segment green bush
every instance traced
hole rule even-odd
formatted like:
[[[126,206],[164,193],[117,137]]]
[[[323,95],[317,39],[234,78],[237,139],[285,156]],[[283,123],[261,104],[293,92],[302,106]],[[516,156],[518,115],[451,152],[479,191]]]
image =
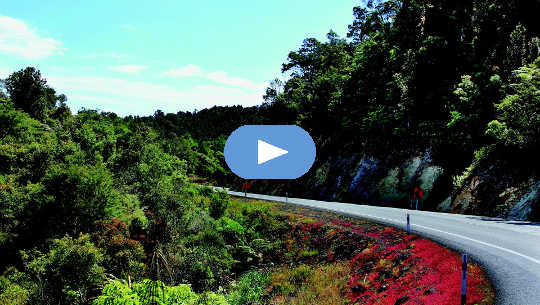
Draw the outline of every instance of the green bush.
[[[190,286],[185,284],[174,286],[167,286],[161,282],[157,281],[144,280],[143,282],[133,283],[131,288],[125,281],[112,281],[103,288],[101,295],[92,302],[93,305],[143,305],[148,304],[171,305],[177,305],[181,304],[188,305],[193,305],[198,304],[200,297],[192,291]]]
[[[223,216],[230,205],[229,197],[227,193],[223,192],[212,192],[209,196],[210,200],[209,207],[209,214],[212,218],[217,219],[221,218]]]
[[[110,172],[104,167],[100,165],[91,166],[69,165],[53,166],[47,173],[41,182],[30,195],[31,203],[23,221],[27,224],[24,231],[20,232],[22,237],[37,241],[52,237],[57,237],[67,234],[75,235],[88,232],[93,229],[95,221],[112,218],[106,213],[123,208],[117,208],[123,203],[119,197],[119,192],[114,189],[114,181]]]
[[[246,229],[239,223],[234,220],[227,217],[223,217],[218,220],[217,225],[217,230],[222,234],[224,238],[226,243],[231,245],[245,242],[245,235]]]
[[[490,122],[487,127],[486,134],[494,137],[498,143],[504,146],[527,150],[538,150],[539,146],[540,128],[540,58],[532,65],[526,66],[514,71],[515,82],[509,86],[512,92],[503,99],[501,103],[494,105],[498,113],[498,118]]]
[[[234,262],[233,258],[224,245],[207,246],[187,246],[176,252],[170,257],[169,266],[175,270],[174,275],[176,282],[186,282],[190,283],[195,291],[199,292],[216,289],[220,286],[226,285],[227,279],[230,275],[231,269]]]
[[[37,250],[27,251],[21,251],[22,259],[27,270],[38,279],[39,295],[43,297],[42,303],[47,304],[87,304],[95,288],[102,284],[105,278],[104,268],[101,265],[103,261],[103,255],[98,248],[91,243],[89,235],[80,235],[76,240],[68,236],[61,239],[56,239],[52,242],[49,252],[43,253]]]
[[[238,281],[232,284],[231,290],[227,296],[227,299],[231,305],[237,305],[260,304],[264,302],[264,293],[270,284],[270,279],[268,273],[266,273],[254,270],[255,271],[250,271],[240,277]]]
[[[200,296],[196,302],[195,305],[227,305],[229,304],[226,299],[225,296],[211,292],[207,292],[200,295]]]
[[[12,267],[6,270],[2,276],[0,276],[0,304],[20,305],[32,303],[32,296],[36,296],[37,286],[31,279],[29,275],[21,272]]]
[[[271,209],[272,209],[268,204],[251,202],[247,203],[235,202],[235,206],[231,211],[229,217],[233,219],[243,226],[246,230],[247,238],[250,240],[267,237],[275,236],[275,233],[282,229],[284,224],[276,219]]]

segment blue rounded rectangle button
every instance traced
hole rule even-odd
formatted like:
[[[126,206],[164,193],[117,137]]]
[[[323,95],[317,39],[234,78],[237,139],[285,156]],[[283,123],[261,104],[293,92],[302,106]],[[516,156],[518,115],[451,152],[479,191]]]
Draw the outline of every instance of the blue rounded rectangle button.
[[[306,173],[312,167],[316,154],[316,147],[310,135],[303,129],[295,125],[244,125],[232,132],[226,142],[224,152],[226,162],[232,172],[245,179],[295,179]]]

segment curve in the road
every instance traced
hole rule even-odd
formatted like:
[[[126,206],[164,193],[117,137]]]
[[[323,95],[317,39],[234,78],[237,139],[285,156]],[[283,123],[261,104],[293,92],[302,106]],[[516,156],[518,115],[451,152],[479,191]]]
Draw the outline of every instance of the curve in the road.
[[[540,223],[508,221],[501,219],[476,216],[410,210],[335,202],[331,202],[247,193],[235,192],[225,189],[231,195],[271,201],[282,202],[336,213],[346,216],[360,218],[396,227],[402,230],[406,230],[406,213],[411,214],[411,228],[415,234],[424,236],[462,253],[468,253],[471,258],[483,266],[491,280],[496,291],[496,298],[495,303],[499,305],[540,305]]]

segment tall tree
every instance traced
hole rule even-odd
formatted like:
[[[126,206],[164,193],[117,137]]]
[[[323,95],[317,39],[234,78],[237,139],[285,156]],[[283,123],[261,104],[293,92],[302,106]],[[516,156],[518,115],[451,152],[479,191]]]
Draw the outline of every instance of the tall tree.
[[[42,78],[40,71],[31,66],[10,75],[5,81],[6,88],[9,95],[17,108],[21,109],[37,119],[42,120],[46,117],[46,111],[49,105],[47,99],[45,99],[47,86],[46,84],[46,80]]]

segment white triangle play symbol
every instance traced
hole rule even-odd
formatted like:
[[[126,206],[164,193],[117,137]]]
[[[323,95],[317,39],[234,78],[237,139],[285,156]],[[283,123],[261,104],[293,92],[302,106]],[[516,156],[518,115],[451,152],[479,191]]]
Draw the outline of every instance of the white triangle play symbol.
[[[276,158],[279,157],[288,153],[288,151],[273,145],[261,140],[258,140],[258,163],[259,165],[268,161]]]

